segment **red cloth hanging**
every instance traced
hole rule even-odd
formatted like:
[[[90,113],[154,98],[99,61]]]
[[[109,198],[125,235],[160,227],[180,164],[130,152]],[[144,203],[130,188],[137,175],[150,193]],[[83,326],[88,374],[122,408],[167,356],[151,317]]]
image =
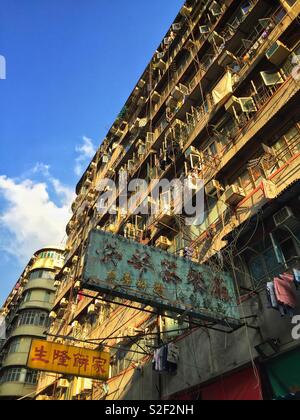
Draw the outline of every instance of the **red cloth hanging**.
[[[275,278],[274,281],[275,291],[277,299],[280,303],[288,306],[295,309],[297,306],[297,298],[294,285],[294,279],[292,276],[286,275],[282,275],[281,278]]]
[[[221,379],[217,382],[206,387],[202,389],[202,400],[216,400],[222,401],[226,400],[233,401],[261,400],[263,399],[261,387],[261,382],[259,377],[255,373],[252,367],[247,369],[225,377]]]

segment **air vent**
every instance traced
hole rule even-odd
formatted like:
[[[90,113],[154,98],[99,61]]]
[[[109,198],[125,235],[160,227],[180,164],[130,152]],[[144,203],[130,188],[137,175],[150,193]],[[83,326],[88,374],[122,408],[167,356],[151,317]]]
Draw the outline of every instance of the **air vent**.
[[[276,227],[285,227],[285,226],[293,230],[297,227],[296,226],[300,225],[300,221],[296,218],[292,210],[288,207],[284,207],[278,212],[273,216],[273,219]]]

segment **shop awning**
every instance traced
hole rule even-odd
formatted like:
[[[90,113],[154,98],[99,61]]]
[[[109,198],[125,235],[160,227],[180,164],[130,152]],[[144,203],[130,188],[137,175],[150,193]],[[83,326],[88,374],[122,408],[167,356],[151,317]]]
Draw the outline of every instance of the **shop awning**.
[[[215,383],[208,386],[202,389],[202,400],[229,401],[253,401],[262,400],[261,382],[258,371],[254,370],[252,367],[220,379]]]
[[[291,393],[295,393],[300,391],[300,348],[298,350],[288,353],[271,361],[267,365],[267,370],[269,377],[273,390],[275,398],[283,397]]]

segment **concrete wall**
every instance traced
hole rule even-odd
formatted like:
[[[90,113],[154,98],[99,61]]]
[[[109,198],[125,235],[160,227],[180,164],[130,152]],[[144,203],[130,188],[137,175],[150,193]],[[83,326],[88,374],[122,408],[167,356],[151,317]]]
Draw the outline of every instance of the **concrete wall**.
[[[176,376],[162,375],[162,397],[166,398],[180,391],[208,382],[247,364],[259,356],[254,347],[269,338],[278,338],[282,341],[281,352],[300,346],[300,341],[293,341],[291,334],[292,328],[291,319],[286,318],[282,319],[278,312],[266,308],[267,303],[265,293],[263,292],[243,305],[244,310],[241,316],[248,316],[255,313],[258,317],[257,321],[248,320],[249,325],[261,325],[261,332],[245,327],[231,334],[226,334],[202,329],[191,334],[177,343],[180,349],[180,361]],[[109,383],[110,392],[106,399],[143,400],[158,399],[158,387],[159,375],[152,371],[151,361],[142,370],[132,369]],[[300,291],[299,293],[297,313],[300,313]]]

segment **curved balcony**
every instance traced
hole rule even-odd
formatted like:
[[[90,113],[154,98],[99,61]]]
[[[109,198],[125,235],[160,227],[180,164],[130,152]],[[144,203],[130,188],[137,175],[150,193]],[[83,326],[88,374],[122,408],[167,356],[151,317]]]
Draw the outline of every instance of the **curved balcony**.
[[[36,289],[40,289],[47,290],[54,292],[56,291],[55,287],[54,286],[54,280],[50,279],[37,279],[33,280],[30,280],[25,287],[24,290],[25,291]]]
[[[38,300],[30,300],[30,301],[22,303],[20,306],[19,310],[30,309],[40,309],[45,310],[50,312],[52,308],[53,304],[51,303]]]
[[[36,390],[36,385],[30,385],[18,382],[5,382],[0,385],[0,399],[1,397],[10,398],[23,397],[28,396],[28,398],[32,398]]]
[[[29,349],[29,347],[27,352],[20,352],[8,354],[4,360],[2,364],[2,367],[17,366],[22,366],[26,367],[28,357]]]
[[[11,337],[23,336],[38,337],[44,337],[44,332],[45,332],[47,328],[46,326],[26,325],[21,325],[23,326],[16,327],[13,331],[11,335]]]

